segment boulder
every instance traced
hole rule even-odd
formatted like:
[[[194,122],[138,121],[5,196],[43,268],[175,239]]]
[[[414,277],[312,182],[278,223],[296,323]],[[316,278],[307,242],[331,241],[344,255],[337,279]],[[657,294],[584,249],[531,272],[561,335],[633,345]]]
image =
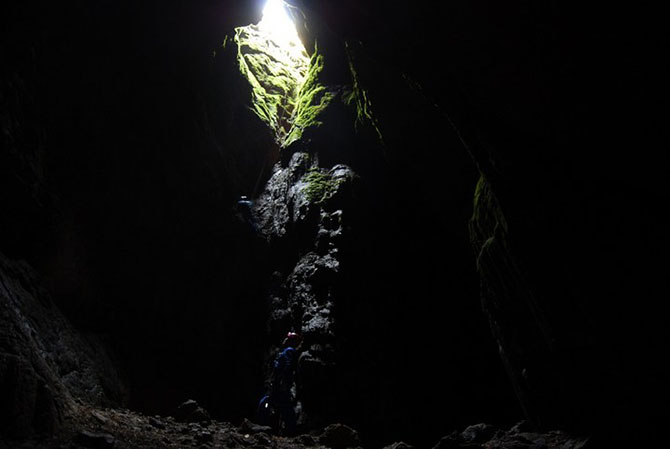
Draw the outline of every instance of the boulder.
[[[496,428],[488,424],[480,423],[467,427],[461,434],[461,439],[468,443],[481,443],[489,440],[496,432]]]
[[[104,433],[95,433],[86,431],[82,431],[75,437],[75,441],[82,446],[92,449],[109,449],[115,447],[115,439],[112,435]]]
[[[175,412],[175,419],[180,422],[187,423],[197,423],[211,420],[209,413],[194,400],[189,399],[178,406]]]
[[[402,442],[396,442],[392,444],[385,447],[383,448],[386,449],[414,449],[414,447],[406,443],[401,441]]]
[[[332,449],[345,449],[359,447],[360,445],[360,439],[357,431],[343,424],[331,424],[325,428],[319,439],[320,444]]]
[[[270,433],[273,429],[269,426],[265,426],[254,423],[249,420],[245,418],[240,426],[240,432],[245,433],[253,434],[262,433]]]

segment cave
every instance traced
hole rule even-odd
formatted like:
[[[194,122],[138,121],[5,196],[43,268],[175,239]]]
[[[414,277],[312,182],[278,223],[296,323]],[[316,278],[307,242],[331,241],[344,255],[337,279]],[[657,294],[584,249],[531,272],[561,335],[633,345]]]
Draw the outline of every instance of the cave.
[[[667,77],[662,64],[665,35],[660,12],[638,6],[460,0],[419,4],[363,0],[166,0],[50,2],[31,0],[3,5],[0,77],[0,208],[0,448],[295,448],[572,449],[661,447],[668,370],[662,356],[668,337],[662,297],[668,290],[669,239],[663,204],[667,204]],[[294,388],[299,434],[287,436],[258,422],[257,405],[268,389],[274,359],[288,331],[302,335]]]

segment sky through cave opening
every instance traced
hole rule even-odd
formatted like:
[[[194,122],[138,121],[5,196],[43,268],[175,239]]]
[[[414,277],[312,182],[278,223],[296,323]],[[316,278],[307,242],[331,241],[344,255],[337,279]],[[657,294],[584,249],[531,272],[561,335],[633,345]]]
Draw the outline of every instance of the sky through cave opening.
[[[298,35],[296,27],[287,10],[283,0],[267,0],[261,21],[258,23],[236,29],[236,39],[238,46],[238,60],[241,72],[252,86],[252,108],[256,115],[273,130],[277,143],[281,145],[290,131],[300,90],[306,79],[310,58]]]

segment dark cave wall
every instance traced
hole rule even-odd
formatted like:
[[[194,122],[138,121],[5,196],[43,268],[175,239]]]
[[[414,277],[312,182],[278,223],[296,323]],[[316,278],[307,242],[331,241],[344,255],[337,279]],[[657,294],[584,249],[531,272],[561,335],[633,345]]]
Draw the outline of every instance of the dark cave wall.
[[[0,253],[0,405],[0,437],[24,437],[36,434],[48,434],[58,431],[64,424],[71,413],[83,402],[107,407],[123,405],[127,399],[127,390],[102,339],[95,335],[79,333],[59,310],[37,274],[25,261],[12,261]]]
[[[597,187],[588,184],[576,193],[562,187],[560,193],[553,190],[560,181],[552,180],[535,186],[542,191],[542,201],[552,205],[552,213],[506,195],[506,189],[517,182],[499,178],[497,183],[481,177],[471,228],[478,269],[482,279],[482,301],[518,394],[530,417],[541,427],[556,425],[580,431],[612,436],[608,429],[616,423],[630,427],[615,438],[630,442],[640,439],[639,430],[655,422],[656,416],[648,399],[663,392],[664,369],[654,362],[660,342],[667,339],[666,330],[655,312],[655,292],[664,291],[666,281],[659,271],[659,250],[664,252],[668,242],[648,200],[612,182],[598,181]],[[658,436],[648,433],[650,441]]]
[[[361,198],[349,205],[367,239],[353,253],[343,254],[342,266],[370,266],[341,273],[342,315],[367,318],[346,323],[341,352],[350,356],[343,367],[367,366],[371,388],[379,388],[374,373],[385,373],[385,361],[403,365],[397,379],[421,366],[420,385],[446,385],[422,394],[395,380],[382,388],[395,393],[377,420],[403,423],[403,411],[388,404],[402,402],[410,412],[448,395],[441,392],[477,381],[479,396],[496,395],[497,406],[487,409],[492,420],[519,413],[506,409],[512,391],[499,374],[481,379],[496,350],[480,307],[474,269],[478,260],[484,307],[493,324],[493,334],[508,352],[513,384],[533,407],[529,418],[548,426],[639,428],[653,422],[650,401],[664,392],[665,369],[657,362],[667,337],[658,298],[667,288],[665,255],[669,247],[661,212],[668,199],[662,151],[667,145],[665,114],[656,112],[666,101],[661,15],[636,7],[517,2],[503,6],[487,0],[409,6],[398,2],[304,1],[332,61],[329,84],[347,84],[349,70],[338,42],[362,40],[365,53],[384,64],[356,64],[389,147],[384,157],[348,153],[346,162],[363,175]],[[256,184],[236,170],[244,152],[221,133],[220,125],[230,118],[211,57],[230,29],[258,19],[251,2],[72,2],[61,4],[33,1],[2,6],[2,148],[0,154],[0,249],[10,258],[25,258],[45,277],[57,303],[80,328],[111,335],[122,349],[137,406],[149,411],[164,410],[190,394],[226,419],[250,416],[262,381],[262,359],[270,343],[264,333],[265,291],[272,267],[264,245],[256,241],[230,211],[236,197]],[[483,178],[476,201],[473,236],[466,233],[477,175],[443,148],[457,147],[448,122],[453,122]],[[478,415],[478,402],[463,404],[472,414],[455,416],[440,408],[435,431]],[[434,348],[454,367],[444,376],[417,349]],[[404,81],[383,76],[385,64],[417,81],[420,95]],[[321,150],[321,164],[342,163],[340,148]],[[262,157],[244,161],[250,174],[265,163]],[[539,320],[518,298],[530,298],[541,312]],[[353,411],[350,417],[368,422],[377,418]],[[467,315],[474,340],[462,332]],[[418,414],[404,421],[409,428],[422,419]],[[411,332],[397,332],[409,322],[418,324]],[[496,284],[495,279],[515,279],[513,286]],[[483,243],[492,236],[485,258],[481,259]]]
[[[655,112],[643,105],[650,94],[666,98],[664,89],[655,82],[658,73],[652,55],[658,45],[653,20],[633,11],[629,14],[614,7],[603,10],[603,23],[594,10],[563,5],[551,11],[529,11],[536,33],[525,38],[539,48],[531,54],[513,39],[496,53],[496,67],[533,74],[533,84],[517,86],[518,79],[504,76],[492,82],[479,75],[480,91],[465,88],[466,108],[452,114],[483,175],[478,211],[473,218],[475,245],[482,282],[482,298],[494,331],[502,331],[497,337],[517,378],[515,384],[540,425],[560,425],[575,429],[608,429],[615,423],[627,422],[631,430],[625,438],[639,438],[638,430],[656,419],[646,399],[662,391],[663,370],[652,362],[658,343],[668,338],[656,314],[652,291],[665,291],[667,283],[659,271],[659,250],[664,253],[668,244],[654,204],[667,198],[667,189],[658,185],[656,171],[664,160],[655,148],[663,141]],[[505,105],[509,113],[492,112],[491,104]],[[635,147],[642,157],[631,160],[628,150]],[[614,23],[625,23],[629,26],[615,31]],[[633,297],[641,307],[629,307]]]
[[[668,245],[657,205],[667,201],[667,189],[663,184],[663,116],[650,105],[668,97],[656,56],[665,42],[658,33],[662,29],[649,11],[566,3],[539,5],[520,2],[502,7],[485,1],[412,7],[371,2],[354,5],[322,1],[302,4],[318,18],[313,32],[364,41],[366,50],[409,74],[423,86],[427,96],[442,106],[464,142],[483,178],[476,193],[471,235],[481,278],[482,302],[514,387],[530,420],[542,427],[562,426],[578,431],[608,433],[603,429],[628,422],[631,426],[624,438],[635,439],[645,423],[656,422],[648,399],[663,390],[664,369],[655,361],[660,342],[668,339],[654,297],[667,288],[662,259]],[[375,100],[380,116],[395,109],[378,94]],[[387,131],[411,142],[412,133],[396,126]],[[411,167],[427,168],[411,158],[401,170],[404,176]],[[449,162],[442,154],[427,156],[437,166]],[[421,191],[407,202],[421,205]],[[631,298],[645,305],[631,311]],[[430,63],[446,61],[444,70]],[[368,86],[373,94],[378,75]]]
[[[260,230],[268,240],[273,277],[270,299],[269,329],[277,344],[288,329],[302,332],[306,338],[299,366],[298,398],[308,427],[340,419],[361,429],[366,437],[382,441],[404,438],[427,445],[448,429],[477,420],[511,421],[520,417],[478,304],[478,287],[467,230],[476,175],[474,164],[445,115],[421,93],[421,89],[390,66],[371,58],[359,44],[343,41],[326,29],[316,29],[314,65],[323,51],[323,68],[315,77],[333,97],[317,117],[318,124],[303,129],[303,138],[280,150],[280,158],[256,206]]]
[[[657,56],[668,42],[660,34],[663,27],[652,10],[614,5],[555,3],[538,5],[523,1],[502,5],[481,1],[466,3],[453,2],[422,8],[397,7],[379,20],[387,29],[407,32],[385,33],[372,25],[356,26],[357,20],[343,22],[338,15],[330,25],[347,34],[367,33],[375,51],[404,55],[393,59],[424,85],[431,96],[448,112],[485,178],[474,225],[487,227],[486,237],[502,234],[508,248],[494,256],[488,267],[480,267],[485,289],[491,287],[491,275],[520,280],[513,295],[509,285],[499,285],[483,295],[514,309],[525,295],[533,295],[545,324],[533,324],[535,334],[548,334],[554,348],[532,356],[542,373],[537,398],[543,409],[535,416],[545,422],[564,422],[572,400],[585,407],[576,420],[590,424],[619,417],[641,422],[652,417],[643,397],[662,390],[663,369],[654,362],[658,343],[667,339],[653,298],[666,287],[662,258],[668,243],[656,205],[667,201],[667,190],[662,181],[666,163],[661,150],[668,143],[662,125],[666,115],[652,105],[666,104],[668,95]],[[526,328],[537,320],[527,308],[525,314],[512,313],[507,333],[515,327]],[[416,61],[432,61],[436,58],[447,62],[445,70],[427,70]],[[383,6],[353,9],[361,20],[371,19]],[[501,211],[497,221],[508,228],[487,221],[486,214],[494,215]],[[616,411],[595,417],[609,406],[617,401]],[[555,382],[564,382],[563,393],[554,391]],[[528,351],[532,339],[521,337]],[[644,306],[631,308],[633,298]],[[632,417],[636,412],[644,412],[639,420]],[[409,24],[420,18],[418,29]],[[586,391],[597,383],[596,393]],[[478,257],[482,241],[474,248]],[[508,256],[519,265],[511,266]]]
[[[204,2],[197,8],[163,2],[135,4],[72,3],[58,6],[41,2],[3,5],[3,116],[1,248],[12,258],[24,258],[37,268],[59,305],[79,329],[109,336],[110,345],[119,350],[119,358],[131,389],[131,405],[152,412],[168,413],[186,397],[194,397],[216,414],[234,419],[252,415],[261,380],[263,320],[255,316],[263,284],[256,278],[263,269],[255,254],[253,237],[234,215],[234,198],[247,187],[234,174],[238,163],[227,156],[231,149],[216,145],[204,97],[210,94],[211,55],[229,28],[255,19],[259,14],[240,2]]]

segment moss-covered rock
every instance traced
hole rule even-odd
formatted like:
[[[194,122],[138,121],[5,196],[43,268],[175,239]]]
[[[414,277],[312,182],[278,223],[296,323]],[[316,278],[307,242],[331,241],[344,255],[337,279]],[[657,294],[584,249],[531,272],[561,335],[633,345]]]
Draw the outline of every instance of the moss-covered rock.
[[[307,198],[311,203],[321,203],[332,197],[335,193],[340,185],[345,182],[346,178],[333,178],[333,171],[327,171],[323,169],[313,168],[303,177],[303,182],[307,183],[304,190]]]
[[[320,50],[319,40],[314,41],[310,59],[304,51],[300,54],[289,48],[283,48],[260,26],[250,25],[236,29],[233,38],[236,48],[236,61],[240,73],[249,83],[249,108],[273,133],[275,142],[283,149],[293,148],[288,153],[307,149],[318,150],[323,155],[336,152],[338,157],[323,159],[325,164],[350,161],[358,146],[372,147],[383,143],[379,126],[372,112],[372,102],[369,94],[359,79],[356,56],[360,53],[360,45],[339,43],[341,57],[334,60]],[[337,85],[330,82],[333,70],[340,74]],[[372,136],[362,145],[359,137],[366,132]]]
[[[481,300],[494,337],[498,344],[499,352],[520,403],[528,420],[538,427],[544,424],[540,417],[550,416],[552,405],[541,393],[546,386],[560,384],[559,378],[564,378],[566,368],[556,350],[556,335],[546,315],[545,305],[529,279],[527,269],[520,259],[511,237],[507,218],[490,183],[482,174],[476,188],[473,214],[470,224],[471,241],[476,255],[476,265],[481,281]]]
[[[213,60],[213,71],[208,101],[207,117],[221,156],[222,168],[234,193],[253,196],[256,189],[262,186],[260,182],[269,176],[269,171],[278,153],[278,146],[273,128],[262,118],[263,107],[255,107],[254,92],[262,89],[259,84],[250,82],[240,67],[240,48],[237,37],[239,30],[230,34],[215,53]]]
[[[323,122],[321,116],[333,99],[336,94],[320,82],[320,74],[324,67],[324,56],[315,51],[311,58],[308,72],[304,83],[301,87],[296,102],[296,108],[291,129],[283,143],[283,147],[287,147],[302,138],[304,130],[310,127],[319,127]]]
[[[251,108],[258,117],[271,128],[278,143],[282,143],[292,124],[293,113],[296,106],[299,91],[305,79],[307,72],[308,56],[304,51],[300,53],[284,48],[276,42],[266,32],[255,24],[235,29],[234,41],[237,45],[237,59],[239,70],[250,83],[252,90]]]
[[[377,119],[373,112],[372,103],[369,92],[362,85],[355,62],[356,46],[352,44],[346,43],[347,50],[348,62],[352,80],[351,90],[343,96],[343,100],[347,105],[355,107],[356,115],[355,126],[357,127],[369,124],[375,131],[380,142],[383,143],[383,137],[379,128],[379,124]]]

